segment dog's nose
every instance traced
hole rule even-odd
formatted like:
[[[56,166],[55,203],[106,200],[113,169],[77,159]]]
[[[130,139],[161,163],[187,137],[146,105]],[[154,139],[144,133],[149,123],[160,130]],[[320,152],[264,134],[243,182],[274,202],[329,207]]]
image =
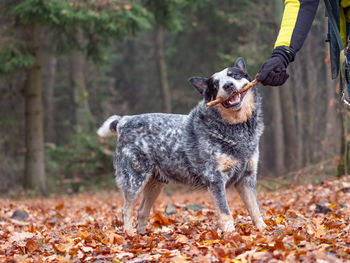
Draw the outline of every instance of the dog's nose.
[[[228,92],[234,92],[232,91],[236,90],[236,88],[234,84],[232,83],[234,82],[228,82],[224,84],[223,89]]]

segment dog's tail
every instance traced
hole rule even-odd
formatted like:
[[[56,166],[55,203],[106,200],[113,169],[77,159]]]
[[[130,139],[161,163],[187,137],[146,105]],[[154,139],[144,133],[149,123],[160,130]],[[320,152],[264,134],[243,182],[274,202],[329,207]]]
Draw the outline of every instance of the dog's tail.
[[[113,115],[107,119],[97,131],[97,134],[101,137],[117,136],[117,125],[120,120],[122,117],[117,115]]]

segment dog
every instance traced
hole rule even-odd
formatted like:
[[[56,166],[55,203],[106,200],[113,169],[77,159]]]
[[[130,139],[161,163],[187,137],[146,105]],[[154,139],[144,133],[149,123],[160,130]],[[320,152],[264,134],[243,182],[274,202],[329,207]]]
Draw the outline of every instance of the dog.
[[[188,80],[204,98],[188,115],[155,113],[127,116],[110,116],[97,131],[99,137],[118,136],[114,162],[116,182],[124,197],[124,203],[122,211],[124,231],[130,234],[134,233],[133,223],[133,210],[140,194],[144,195],[138,211],[137,222],[137,232],[141,234],[146,233],[147,222],[151,208],[161,191],[164,184],[170,181],[182,183],[201,188],[208,188],[217,210],[219,226],[224,232],[231,232],[235,230],[232,216],[226,198],[226,188],[231,185],[236,188],[248,211],[255,226],[260,230],[266,227],[259,210],[256,193],[256,181],[259,153],[259,139],[263,131],[263,123],[261,107],[261,98],[256,89],[252,88],[233,97],[227,101],[206,110],[206,103],[218,97],[228,97],[235,92],[239,92],[246,82],[251,81],[243,58],[238,58],[232,67],[223,70],[214,74],[209,78],[193,77]]]

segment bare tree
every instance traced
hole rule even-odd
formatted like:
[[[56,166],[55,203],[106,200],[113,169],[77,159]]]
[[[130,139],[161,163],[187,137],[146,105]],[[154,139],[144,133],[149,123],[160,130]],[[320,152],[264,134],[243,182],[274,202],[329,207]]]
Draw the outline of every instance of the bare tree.
[[[290,171],[300,167],[300,157],[298,153],[298,148],[300,147],[299,142],[297,136],[296,122],[295,113],[296,111],[292,96],[293,82],[291,78],[280,90],[281,105],[283,124],[285,151],[284,155],[285,159],[285,164],[286,170]]]
[[[281,103],[280,90],[281,87],[275,87],[271,88],[271,92],[272,96],[271,104],[273,115],[272,114],[273,132],[273,146],[275,159],[274,162],[274,171],[278,174],[284,173],[285,167],[285,161],[284,157],[285,151],[283,126],[282,113]]]
[[[71,57],[71,76],[73,87],[75,107],[76,107],[75,112],[76,124],[81,127],[85,130],[90,130],[89,124],[91,119],[91,114],[88,102],[88,93],[86,87],[85,75],[84,71],[85,65],[85,59],[84,54],[78,51],[74,51]],[[78,27],[76,36],[78,44],[83,42],[83,35],[82,31],[80,27]]]
[[[166,68],[165,56],[164,51],[164,44],[163,27],[160,25],[156,25],[156,35],[155,40],[157,64],[158,69],[159,73],[159,77],[161,89],[162,99],[162,107],[164,112],[169,113],[172,111],[171,102],[171,95],[168,80]]]
[[[56,78],[57,58],[53,53],[46,50],[46,52],[43,52],[43,64],[44,66],[42,72],[43,77],[44,96],[45,114],[46,137],[46,141],[53,142],[55,141],[55,137],[56,135],[54,126],[55,122],[54,98],[54,91]],[[55,51],[55,48],[51,46],[52,51]]]
[[[35,58],[35,62],[27,72],[27,76],[24,87],[26,123],[25,132],[26,147],[25,162],[25,173],[24,188],[34,188],[35,186],[39,186],[42,193],[46,195],[46,178],[44,158],[44,145],[43,122],[42,95],[41,68],[41,56],[40,39],[41,29],[39,24],[35,24],[31,26],[28,26],[26,32],[29,38],[28,45],[28,49],[30,53]]]

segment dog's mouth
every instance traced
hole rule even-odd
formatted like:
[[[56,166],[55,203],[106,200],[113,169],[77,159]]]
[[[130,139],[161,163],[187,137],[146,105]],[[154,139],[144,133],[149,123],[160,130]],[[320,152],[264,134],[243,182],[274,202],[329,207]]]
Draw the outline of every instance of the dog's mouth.
[[[246,95],[247,91],[245,91],[240,93],[239,93],[233,96],[224,102],[222,104],[223,107],[228,108],[236,108],[240,107],[241,104],[245,95]]]

